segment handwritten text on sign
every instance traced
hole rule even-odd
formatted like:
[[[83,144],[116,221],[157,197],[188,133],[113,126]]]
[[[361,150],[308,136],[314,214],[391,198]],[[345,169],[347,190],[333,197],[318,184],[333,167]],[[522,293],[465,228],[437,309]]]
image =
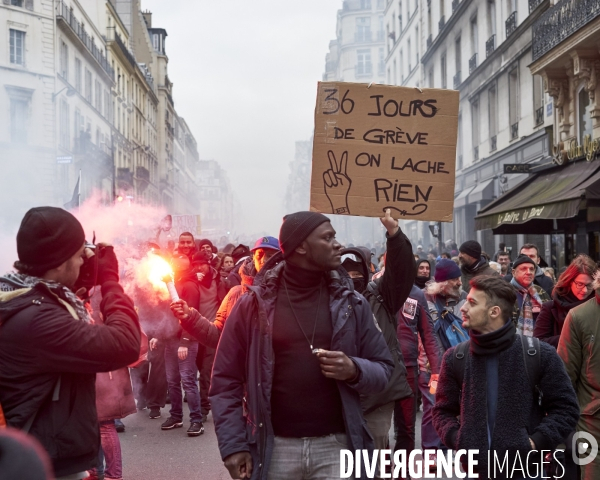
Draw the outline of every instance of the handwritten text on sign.
[[[452,221],[455,175],[455,164],[459,97],[457,91],[386,86],[336,82],[319,83],[315,120],[311,190],[311,210],[327,213],[380,217],[386,208],[392,209],[393,217],[435,221]]]

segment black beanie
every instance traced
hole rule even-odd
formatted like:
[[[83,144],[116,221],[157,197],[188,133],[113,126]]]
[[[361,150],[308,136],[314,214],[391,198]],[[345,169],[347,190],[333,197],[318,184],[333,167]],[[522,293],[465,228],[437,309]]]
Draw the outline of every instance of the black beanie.
[[[480,259],[482,251],[481,245],[476,241],[472,240],[468,240],[462,244],[459,248],[459,252],[463,253],[472,257],[478,260]]]
[[[25,214],[17,234],[17,249],[19,261],[28,266],[44,272],[57,267],[72,257],[83,245],[85,241],[85,235],[81,224],[71,213],[60,208],[52,207],[37,207],[31,209]]]
[[[534,260],[527,256],[528,255],[520,254],[517,258],[512,264],[512,269],[516,269],[519,265],[526,263],[530,263],[531,264],[535,267],[537,268],[537,265]]]
[[[306,211],[302,211],[291,214],[285,216],[279,234],[279,242],[284,258],[289,257],[302,243],[317,227],[323,223],[331,221],[329,218],[320,213]]]

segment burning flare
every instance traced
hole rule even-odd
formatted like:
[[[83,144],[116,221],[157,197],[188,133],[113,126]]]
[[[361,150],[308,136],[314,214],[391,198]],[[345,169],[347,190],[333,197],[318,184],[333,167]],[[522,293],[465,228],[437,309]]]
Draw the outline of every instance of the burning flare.
[[[151,252],[149,252],[143,264],[144,268],[147,272],[147,277],[154,290],[163,294],[163,296],[167,289],[172,301],[177,301],[179,297],[175,288],[173,278],[173,270],[168,262],[161,257]]]

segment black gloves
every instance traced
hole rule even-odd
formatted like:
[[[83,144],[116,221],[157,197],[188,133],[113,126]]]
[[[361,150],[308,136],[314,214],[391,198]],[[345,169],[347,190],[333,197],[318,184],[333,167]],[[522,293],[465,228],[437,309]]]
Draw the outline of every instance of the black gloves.
[[[99,246],[96,253],[98,258],[97,263],[98,261],[97,285],[101,285],[109,281],[119,282],[119,276],[118,272],[119,270],[117,257],[114,252],[113,246]]]

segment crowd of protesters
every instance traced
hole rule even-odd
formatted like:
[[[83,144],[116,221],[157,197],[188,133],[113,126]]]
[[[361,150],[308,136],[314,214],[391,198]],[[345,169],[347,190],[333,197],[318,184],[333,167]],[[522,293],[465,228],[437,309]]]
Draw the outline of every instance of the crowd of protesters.
[[[513,259],[503,244],[490,258],[476,241],[440,244],[441,252],[412,245],[388,210],[380,220],[386,232],[382,256],[368,246],[340,245],[328,217],[315,212],[298,212],[285,216],[278,236],[262,236],[252,246],[229,244],[220,250],[210,241],[185,232],[166,249],[151,241],[140,244],[140,255],[160,255],[170,263],[179,300],[157,306],[140,291],[127,296],[118,281],[129,273],[120,269],[112,245],[86,245],[82,226],[69,212],[51,207],[38,207],[26,213],[18,233],[16,270],[0,278],[0,415],[0,457],[0,476],[21,470],[18,478],[123,479],[124,471],[118,432],[127,426],[120,420],[136,411],[145,411],[158,429],[171,430],[185,426],[187,437],[203,435],[206,416],[212,414],[222,459],[232,478],[273,479],[340,479],[340,450],[383,449],[413,451],[416,446],[417,411],[422,407],[421,438],[422,449],[479,449],[477,472],[486,475],[489,450],[508,455],[510,464],[534,450],[533,461],[544,462],[539,451],[563,450],[564,479],[600,478],[600,458],[580,468],[571,456],[571,437],[580,430],[600,439],[600,351],[596,345],[600,312],[600,275],[595,261],[579,254],[557,279],[539,265],[544,264],[536,245],[524,244]],[[523,474],[520,479],[556,474],[556,462],[549,462],[545,472]],[[96,266],[93,283],[85,280],[91,258]],[[16,460],[7,466],[2,448],[9,448]],[[184,419],[183,402],[188,403],[189,419]]]

